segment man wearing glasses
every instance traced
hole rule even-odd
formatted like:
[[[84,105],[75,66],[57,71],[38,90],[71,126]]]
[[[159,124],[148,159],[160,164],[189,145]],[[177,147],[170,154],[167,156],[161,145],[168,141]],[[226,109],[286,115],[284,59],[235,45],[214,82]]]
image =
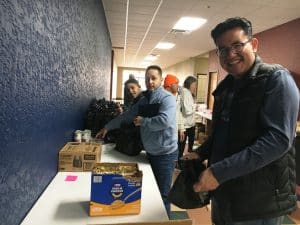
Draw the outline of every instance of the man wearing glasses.
[[[277,225],[282,223],[283,216],[293,211],[296,207],[295,182],[295,149],[293,143],[295,135],[295,129],[299,106],[299,93],[294,81],[288,70],[279,65],[264,64],[257,54],[258,40],[252,36],[252,27],[250,21],[244,18],[229,18],[215,27],[211,33],[213,39],[217,47],[217,53],[222,68],[229,73],[224,80],[220,82],[213,94],[215,99],[213,113],[213,132],[206,142],[199,147],[197,151],[184,157],[186,159],[199,158],[204,160],[208,158],[208,168],[199,176],[199,180],[194,186],[194,192],[210,191],[212,203],[212,219],[215,225]]]

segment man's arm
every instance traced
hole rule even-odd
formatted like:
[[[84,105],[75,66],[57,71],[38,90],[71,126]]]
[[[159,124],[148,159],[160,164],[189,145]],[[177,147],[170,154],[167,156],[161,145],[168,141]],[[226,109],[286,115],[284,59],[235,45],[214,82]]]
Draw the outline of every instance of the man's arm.
[[[134,117],[137,115],[139,102],[136,103],[136,104],[131,107],[132,108],[128,110],[118,116],[107,123],[103,129],[102,129],[96,134],[96,138],[103,138],[106,136],[107,132],[111,130],[120,128],[120,127],[123,122],[127,122],[128,123],[133,122]],[[140,101],[142,101],[141,99]]]

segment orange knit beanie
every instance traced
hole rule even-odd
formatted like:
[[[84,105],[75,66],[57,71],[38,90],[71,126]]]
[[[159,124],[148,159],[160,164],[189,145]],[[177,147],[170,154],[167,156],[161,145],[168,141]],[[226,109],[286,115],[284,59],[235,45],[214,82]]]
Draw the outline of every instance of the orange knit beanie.
[[[179,82],[178,78],[176,76],[169,74],[165,77],[164,82],[164,87],[168,87],[172,85],[173,84],[178,84]]]

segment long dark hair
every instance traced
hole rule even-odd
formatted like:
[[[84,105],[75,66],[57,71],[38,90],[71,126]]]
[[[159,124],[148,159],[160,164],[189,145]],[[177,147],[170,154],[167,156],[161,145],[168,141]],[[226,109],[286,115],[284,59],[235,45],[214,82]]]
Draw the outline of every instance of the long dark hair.
[[[185,80],[183,86],[188,89],[190,89],[191,84],[195,82],[197,82],[197,81],[196,77],[192,76],[188,76]]]

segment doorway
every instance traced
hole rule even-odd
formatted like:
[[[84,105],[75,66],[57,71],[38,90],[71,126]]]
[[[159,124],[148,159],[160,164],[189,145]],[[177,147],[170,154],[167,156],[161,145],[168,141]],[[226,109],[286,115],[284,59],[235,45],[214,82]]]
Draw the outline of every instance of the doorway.
[[[197,73],[197,81],[198,79],[197,88],[197,103],[206,103],[207,99],[207,90],[208,78],[207,74],[205,74]]]
[[[207,103],[208,109],[212,110],[213,109],[214,99],[212,94],[215,89],[217,86],[217,78],[218,72],[209,72],[209,75],[208,80],[209,78],[208,84],[207,101]]]

